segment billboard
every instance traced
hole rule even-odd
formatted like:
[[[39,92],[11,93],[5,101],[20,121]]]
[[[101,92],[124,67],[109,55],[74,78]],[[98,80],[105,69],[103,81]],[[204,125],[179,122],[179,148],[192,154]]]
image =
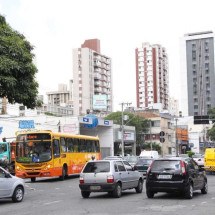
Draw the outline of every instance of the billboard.
[[[107,95],[94,95],[93,98],[93,109],[96,110],[106,110],[107,108]]]

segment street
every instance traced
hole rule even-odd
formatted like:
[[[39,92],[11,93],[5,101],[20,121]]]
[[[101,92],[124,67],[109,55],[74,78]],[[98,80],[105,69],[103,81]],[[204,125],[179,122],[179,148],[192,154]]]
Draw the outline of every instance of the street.
[[[70,177],[64,181],[60,181],[58,178],[52,179],[38,179],[35,183],[31,183],[29,179],[26,179],[26,191],[24,200],[20,203],[13,203],[10,199],[4,200],[0,200],[0,214],[3,215],[9,214],[24,215],[54,215],[58,214],[63,215],[72,214],[76,215],[93,214],[97,215],[102,214],[106,215],[111,214],[133,214],[156,215],[154,214],[168,215],[172,214],[177,215],[181,214],[198,215],[202,214],[215,215],[215,175],[208,175],[209,193],[204,195],[199,191],[194,193],[193,199],[188,200],[179,195],[160,193],[155,195],[154,199],[148,199],[145,193],[145,183],[144,186],[143,194],[136,194],[135,189],[123,192],[122,197],[118,199],[111,197],[106,193],[91,193],[90,198],[84,200],[81,196],[78,184],[79,184],[79,177]]]

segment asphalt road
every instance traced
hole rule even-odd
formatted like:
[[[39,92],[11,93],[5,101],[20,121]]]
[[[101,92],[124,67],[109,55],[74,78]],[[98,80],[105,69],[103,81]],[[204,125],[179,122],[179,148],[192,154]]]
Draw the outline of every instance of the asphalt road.
[[[148,199],[145,193],[145,186],[142,194],[136,194],[135,190],[124,191],[122,197],[118,199],[109,196],[105,193],[92,193],[89,199],[82,199],[79,188],[79,181],[78,177],[70,177],[64,181],[60,181],[57,179],[47,179],[39,180],[32,184],[29,180],[26,180],[26,191],[24,200],[20,203],[14,203],[10,200],[0,200],[0,215],[74,215],[85,215],[89,214],[96,215],[133,214],[138,215],[142,214],[147,215],[180,215],[206,215],[215,215],[215,175],[208,175],[209,193],[204,195],[199,191],[194,193],[193,199],[188,200],[179,195],[167,194],[164,193],[156,194],[153,199]]]

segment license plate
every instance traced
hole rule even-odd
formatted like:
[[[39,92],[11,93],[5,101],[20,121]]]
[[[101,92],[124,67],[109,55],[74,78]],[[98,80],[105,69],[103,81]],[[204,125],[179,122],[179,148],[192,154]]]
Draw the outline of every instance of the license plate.
[[[90,190],[100,190],[101,188],[101,186],[90,186]]]
[[[171,179],[172,177],[172,175],[158,175],[158,179]]]

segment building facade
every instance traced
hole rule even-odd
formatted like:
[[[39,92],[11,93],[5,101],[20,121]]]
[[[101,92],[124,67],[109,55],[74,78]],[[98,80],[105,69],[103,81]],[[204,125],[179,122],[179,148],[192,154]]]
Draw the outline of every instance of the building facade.
[[[169,82],[168,61],[168,57],[165,48],[160,45],[151,45],[148,43],[143,43],[141,48],[136,48],[135,52],[136,56],[136,88],[137,108],[143,109],[155,107],[158,104],[160,104],[162,109],[168,110],[169,88]]]
[[[73,49],[73,95],[74,115],[85,115],[88,109],[92,112],[99,112],[102,116],[112,112],[112,79],[111,62],[111,58],[104,55],[100,53],[100,41],[97,39],[92,39],[90,40],[86,40],[81,46],[81,48]]]
[[[184,35],[182,46],[182,60],[182,72],[181,70],[182,78],[182,98],[181,102],[183,111],[186,115],[190,116],[199,115],[207,115],[208,110],[215,107],[215,94],[214,96],[215,88],[215,81],[214,58],[214,35],[212,31],[193,33]]]

